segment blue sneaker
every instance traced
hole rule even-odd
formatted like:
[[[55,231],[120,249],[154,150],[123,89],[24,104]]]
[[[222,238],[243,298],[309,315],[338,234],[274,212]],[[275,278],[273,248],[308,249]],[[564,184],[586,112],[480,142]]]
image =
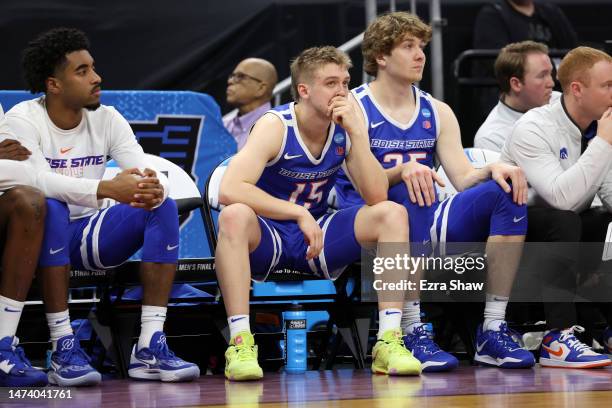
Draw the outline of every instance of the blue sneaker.
[[[405,347],[412,352],[413,356],[421,362],[422,372],[435,372],[452,370],[458,366],[458,360],[452,355],[442,350],[433,340],[433,332],[431,324],[422,324],[415,328],[412,334],[406,334],[403,338]]]
[[[42,387],[47,385],[47,376],[43,371],[33,368],[30,362],[25,356],[23,349],[18,347],[19,339],[15,336],[8,336],[0,339],[0,387]]]
[[[163,332],[159,331],[152,336],[149,347],[137,350],[137,345],[134,345],[131,356],[128,374],[131,378],[146,380],[160,380],[164,382],[169,382],[190,381],[200,376],[199,367],[195,364],[187,362],[176,356],[168,347],[166,343],[166,337]]]
[[[612,362],[606,355],[597,353],[574,336],[574,332],[582,333],[585,329],[580,326],[573,326],[564,330],[552,330],[545,333],[542,343],[539,362],[542,367],[587,368],[603,367],[612,364]]]
[[[483,332],[481,324],[477,329],[476,342],[476,351],[474,359],[478,364],[505,368],[528,368],[533,367],[535,363],[535,359],[532,353],[520,346],[516,340],[521,336],[517,333],[509,329],[506,322],[501,324],[499,331],[489,330]]]
[[[48,380],[50,384],[62,386],[90,386],[99,384],[101,380],[101,375],[90,364],[90,359],[80,346],[79,340],[72,334],[60,338],[57,342],[57,347],[56,351],[52,352],[50,359],[50,365],[48,373]]]
[[[603,335],[603,342],[604,352],[610,356],[612,355],[612,330],[609,326],[604,330]]]

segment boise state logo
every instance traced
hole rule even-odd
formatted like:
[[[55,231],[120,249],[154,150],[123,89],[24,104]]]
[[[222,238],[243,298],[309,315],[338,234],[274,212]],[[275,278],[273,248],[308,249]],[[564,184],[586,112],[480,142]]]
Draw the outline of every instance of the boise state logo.
[[[567,148],[564,147],[560,149],[560,159],[567,159],[568,157],[568,153]]]
[[[430,118],[431,116],[431,111],[429,109],[425,108],[424,107],[421,111],[422,116],[426,118]]]

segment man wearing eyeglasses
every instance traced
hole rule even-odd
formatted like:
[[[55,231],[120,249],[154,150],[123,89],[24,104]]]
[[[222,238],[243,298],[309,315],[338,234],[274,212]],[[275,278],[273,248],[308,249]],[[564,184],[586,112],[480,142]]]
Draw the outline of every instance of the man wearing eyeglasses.
[[[270,102],[273,90],[277,82],[277,75],[275,67],[267,60],[256,58],[247,58],[239,63],[228,78],[226,96],[228,104],[236,108],[235,112],[225,117],[223,121],[226,128],[232,135],[236,141],[238,150],[242,148],[246,142],[250,130],[255,121],[271,108]]]

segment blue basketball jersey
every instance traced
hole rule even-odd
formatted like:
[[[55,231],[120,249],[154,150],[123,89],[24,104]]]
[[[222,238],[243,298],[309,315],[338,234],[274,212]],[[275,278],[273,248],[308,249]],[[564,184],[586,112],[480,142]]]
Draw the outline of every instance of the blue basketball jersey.
[[[375,100],[367,83],[351,91],[358,102],[366,119],[368,130],[371,151],[384,168],[388,169],[411,160],[416,160],[432,169],[435,165],[435,152],[437,138],[439,134],[438,121],[438,115],[430,95],[414,86],[412,87],[416,103],[415,111],[409,123],[403,124],[398,122],[385,114]],[[340,208],[344,208],[354,205],[363,205],[364,203],[345,172],[341,171],[338,176],[336,187]],[[409,200],[408,192],[404,183],[399,183],[389,188],[388,199],[398,203],[403,203]]]
[[[293,102],[275,108],[267,112],[274,114],[281,119],[285,127],[285,131],[281,148],[277,156],[268,163],[256,185],[274,197],[304,206],[316,218],[326,213],[328,208],[327,202],[329,193],[336,181],[337,174],[351,146],[344,129],[331,123],[328,133],[326,142],[319,158],[314,158],[301,137],[298,128]]]

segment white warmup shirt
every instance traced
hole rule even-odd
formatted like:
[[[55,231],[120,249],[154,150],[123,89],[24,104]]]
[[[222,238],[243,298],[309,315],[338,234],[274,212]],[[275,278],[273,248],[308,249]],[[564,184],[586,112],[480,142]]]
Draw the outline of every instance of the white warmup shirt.
[[[18,140],[33,153],[26,162],[34,168],[35,186],[44,192],[47,197],[54,198],[68,203],[72,220],[93,214],[102,202],[97,197],[98,185],[104,174],[109,157],[115,160],[120,168],[148,168],[155,169],[148,161],[141,147],[137,142],[129,124],[114,108],[102,105],[95,111],[83,110],[82,120],[75,128],[68,130],[61,129],[54,125],[47,113],[44,96],[36,99],[19,103],[5,114],[5,118],[0,127],[0,141],[8,138]],[[157,172],[157,176],[164,188],[164,199],[168,196],[169,188],[167,179],[161,172]]]
[[[516,121],[522,117],[524,113],[513,109],[500,100],[496,106],[494,107],[476,133],[474,140],[474,146],[480,148],[501,152],[504,142],[509,136]],[[553,90],[550,101],[551,104],[558,100],[561,93]]]
[[[602,138],[594,136],[581,156],[581,147],[582,133],[566,112],[560,98],[555,103],[532,109],[519,119],[502,149],[501,161],[521,166],[531,187],[529,203],[580,212],[589,207],[597,193],[608,210],[612,211],[612,175],[610,171],[612,162],[612,146]]]

